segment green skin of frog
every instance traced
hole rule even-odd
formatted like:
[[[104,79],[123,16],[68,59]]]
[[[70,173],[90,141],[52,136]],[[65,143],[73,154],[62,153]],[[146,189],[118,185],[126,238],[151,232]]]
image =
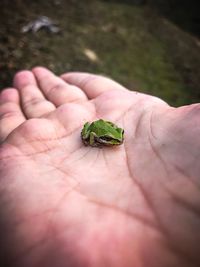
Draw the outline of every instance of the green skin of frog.
[[[123,143],[124,135],[124,130],[111,122],[102,120],[102,119],[97,120],[91,123],[87,122],[84,125],[81,135],[83,142],[85,145],[89,145],[94,147],[111,146],[119,145]]]

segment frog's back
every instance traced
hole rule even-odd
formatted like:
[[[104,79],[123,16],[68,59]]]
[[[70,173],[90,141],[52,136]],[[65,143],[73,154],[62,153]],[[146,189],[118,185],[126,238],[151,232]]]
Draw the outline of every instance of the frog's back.
[[[102,136],[105,135],[108,131],[108,129],[109,128],[105,127],[105,123],[101,118],[99,121],[98,119],[98,124],[96,123],[92,123],[91,127],[92,125],[91,130],[94,131],[98,136]]]
[[[97,136],[101,137],[104,136],[110,136],[108,137],[112,136],[113,130],[115,131],[115,127],[113,127],[114,124],[110,122],[102,120],[103,119],[99,119],[99,120],[93,123],[92,124],[91,131],[95,132]]]

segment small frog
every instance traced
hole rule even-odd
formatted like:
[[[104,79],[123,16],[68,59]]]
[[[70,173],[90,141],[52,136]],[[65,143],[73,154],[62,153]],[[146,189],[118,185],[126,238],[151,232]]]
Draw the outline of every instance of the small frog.
[[[109,146],[113,146],[122,144],[123,143],[124,135],[124,130],[113,123],[108,121],[104,121],[103,119],[99,119],[99,120],[92,122],[93,123],[86,122],[81,132],[81,137],[83,141],[83,142],[86,146],[89,145],[93,147]]]

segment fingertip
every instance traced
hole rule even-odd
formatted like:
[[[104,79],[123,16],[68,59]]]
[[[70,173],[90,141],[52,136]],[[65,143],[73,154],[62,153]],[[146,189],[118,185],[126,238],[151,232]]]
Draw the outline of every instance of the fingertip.
[[[33,74],[37,77],[40,76],[38,77],[46,75],[53,74],[50,70],[42,66],[37,66],[32,69]]]
[[[84,83],[89,81],[90,80],[97,79],[95,78],[99,77],[98,75],[85,72],[69,72],[62,74],[60,77],[64,80],[69,83],[77,86],[82,87],[82,86]]]
[[[60,75],[60,77],[64,77],[77,76],[81,75],[81,76],[85,75],[83,76],[88,75],[86,76],[90,75],[94,75],[95,74],[86,73],[88,72],[74,71],[69,71],[71,72],[67,72]]]
[[[17,102],[18,104],[19,100],[19,96],[18,91],[14,88],[9,88],[11,87],[7,88],[6,88],[1,91],[0,96],[0,103],[13,102]]]
[[[42,66],[36,66],[32,68],[32,72],[34,73],[42,70],[46,68]]]
[[[21,71],[17,71],[14,77],[14,79],[16,79],[20,77],[20,78],[26,76],[30,74],[32,72],[29,70],[19,70]]]
[[[63,74],[62,75],[61,73],[60,78],[65,79],[65,77],[69,74],[67,73]]]
[[[84,91],[90,100],[109,90],[125,90],[125,88],[121,85],[113,80],[104,76],[85,72],[69,72],[60,76],[66,82],[72,85],[74,85],[78,87]]]
[[[73,77],[74,77],[75,74],[78,74],[78,72],[68,72],[63,74],[62,75],[61,73],[60,78],[66,82],[70,82],[70,78]]]
[[[22,70],[18,72],[17,72],[14,77],[13,82],[13,86],[17,88],[18,89],[19,89],[26,86],[30,84],[32,85],[36,85],[36,81],[34,76],[32,72],[28,70]]]

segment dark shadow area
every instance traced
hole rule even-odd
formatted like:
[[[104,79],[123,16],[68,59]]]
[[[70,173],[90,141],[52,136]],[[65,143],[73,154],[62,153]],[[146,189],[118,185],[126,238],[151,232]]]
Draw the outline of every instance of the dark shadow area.
[[[173,21],[173,22],[184,30],[196,35],[200,38],[200,1],[198,0],[189,0],[191,1],[185,0],[148,0],[148,3],[152,6],[156,8],[160,13],[169,19]]]
[[[113,2],[117,3],[128,4],[141,5],[147,2],[147,0],[104,0],[102,1],[109,2]]]
[[[200,37],[200,1],[198,0],[193,0],[187,1],[189,0],[108,0],[105,2],[112,2],[124,4],[136,5],[141,6],[139,5],[147,4],[152,7],[154,8],[162,15],[169,19],[178,26],[184,30],[189,32],[199,37]]]

